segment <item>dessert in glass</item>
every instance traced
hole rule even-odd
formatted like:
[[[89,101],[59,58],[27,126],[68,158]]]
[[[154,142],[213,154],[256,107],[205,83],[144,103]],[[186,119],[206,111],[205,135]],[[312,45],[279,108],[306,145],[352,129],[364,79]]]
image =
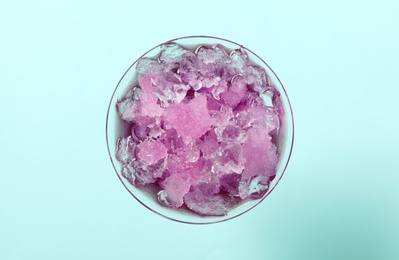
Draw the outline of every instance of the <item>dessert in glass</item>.
[[[144,54],[133,63],[122,77],[112,95],[107,114],[106,135],[109,155],[114,168],[121,182],[135,199],[150,210],[169,219],[180,222],[200,224],[221,222],[237,217],[253,208],[265,199],[275,187],[283,175],[291,155],[294,134],[292,109],[284,87],[272,69],[257,55],[242,45],[221,38],[206,36],[189,36],[168,41],[153,48]]]

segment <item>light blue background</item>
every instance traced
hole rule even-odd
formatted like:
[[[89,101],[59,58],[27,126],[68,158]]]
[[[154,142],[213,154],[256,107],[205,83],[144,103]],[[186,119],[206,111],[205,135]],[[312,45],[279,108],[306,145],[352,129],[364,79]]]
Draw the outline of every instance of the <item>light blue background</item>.
[[[22,1],[2,0],[0,4],[0,119],[0,260],[29,259],[258,259],[291,260],[334,259],[390,260],[399,259],[399,153],[398,84],[399,64],[399,1],[232,1],[223,3],[209,0],[191,2],[187,1]],[[293,105],[296,131],[294,152],[285,176],[271,195],[258,207],[237,219],[215,225],[197,226],[175,223],[157,216],[140,205],[128,194],[114,173],[107,154],[105,142],[105,119],[108,103],[114,88],[127,67],[146,50],[166,40],[186,35],[213,35],[236,41],[251,49],[266,60],[283,82]]]

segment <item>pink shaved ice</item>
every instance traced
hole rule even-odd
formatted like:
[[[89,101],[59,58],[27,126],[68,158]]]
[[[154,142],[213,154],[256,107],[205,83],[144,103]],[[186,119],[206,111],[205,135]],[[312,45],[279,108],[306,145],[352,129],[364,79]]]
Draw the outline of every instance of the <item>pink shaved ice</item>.
[[[136,65],[136,80],[134,85],[116,104],[120,119],[129,129],[117,141],[116,157],[122,164],[122,176],[139,189],[151,185],[156,191],[158,202],[165,207],[178,208],[183,207],[202,216],[222,216],[228,214],[229,209],[247,200],[261,198],[268,191],[270,182],[275,176],[280,157],[276,142],[280,130],[283,113],[278,91],[273,87],[265,70],[251,62],[243,49],[230,50],[221,45],[201,45],[193,49],[185,48],[174,43],[169,43],[162,46],[160,55],[154,58],[141,58]]]

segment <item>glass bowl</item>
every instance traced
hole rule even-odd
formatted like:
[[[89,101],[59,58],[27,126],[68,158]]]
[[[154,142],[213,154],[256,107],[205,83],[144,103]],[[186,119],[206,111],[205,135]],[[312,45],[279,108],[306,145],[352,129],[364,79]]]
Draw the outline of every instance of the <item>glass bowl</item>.
[[[221,222],[235,218],[242,215],[260,204],[274,189],[281,179],[288,164],[292,150],[294,138],[294,124],[292,110],[287,94],[281,82],[277,76],[267,63],[260,57],[250,50],[243,46],[232,41],[216,37],[206,36],[189,36],[174,39],[158,45],[149,50],[136,60],[127,70],[123,75],[112,94],[107,113],[106,122],[106,139],[109,156],[116,174],[129,193],[140,203],[148,209],[157,214],[171,220],[184,223],[197,224],[208,224]],[[202,216],[187,209],[187,207],[175,208],[165,207],[158,202],[157,195],[162,188],[153,185],[143,188],[139,188],[131,184],[121,171],[122,164],[116,157],[115,152],[117,148],[117,142],[118,138],[129,136],[130,131],[125,123],[119,116],[116,104],[120,100],[133,88],[137,85],[137,75],[136,66],[139,60],[145,57],[157,59],[162,47],[170,43],[175,43],[186,48],[195,50],[198,46],[224,46],[227,50],[232,51],[240,49],[245,51],[250,61],[258,66],[263,67],[269,78],[269,85],[275,88],[282,109],[283,115],[280,119],[280,129],[275,141],[279,159],[276,169],[276,176],[269,181],[267,191],[258,198],[254,199],[247,199],[233,205],[235,206],[228,209],[228,214],[220,216]],[[263,99],[266,105],[270,100]]]

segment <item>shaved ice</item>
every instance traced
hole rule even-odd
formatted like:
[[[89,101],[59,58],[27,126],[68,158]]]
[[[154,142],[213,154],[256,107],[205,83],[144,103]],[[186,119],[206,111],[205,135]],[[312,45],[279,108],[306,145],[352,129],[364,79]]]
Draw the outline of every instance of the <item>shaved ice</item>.
[[[262,198],[269,189],[270,183],[275,177],[280,157],[277,142],[284,112],[280,100],[280,94],[273,85],[264,68],[251,61],[244,49],[229,49],[219,44],[186,47],[173,43],[162,44],[160,53],[154,58],[143,57],[137,61],[135,78],[125,95],[118,99],[116,106],[120,121],[130,129],[119,136],[117,143],[115,155],[121,165],[121,175],[136,188],[155,187],[153,197],[160,205],[174,209],[184,208],[201,216],[223,216],[228,214],[229,210],[246,201]]]

